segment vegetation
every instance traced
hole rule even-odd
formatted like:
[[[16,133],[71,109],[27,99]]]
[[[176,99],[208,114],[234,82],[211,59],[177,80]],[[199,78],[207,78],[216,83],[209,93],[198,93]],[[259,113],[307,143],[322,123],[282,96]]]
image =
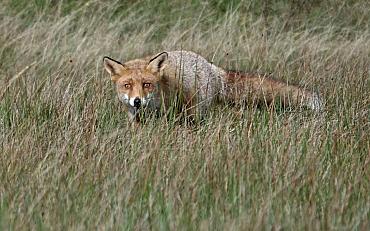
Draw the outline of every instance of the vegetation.
[[[225,1],[176,0],[172,1],[107,1],[1,0],[0,7],[0,229],[125,229],[184,230],[281,229],[287,230],[314,229],[332,230],[337,229],[369,230],[370,224],[370,116],[370,73],[370,5],[367,0],[349,1],[332,0],[324,1],[287,0],[275,1]],[[276,77],[317,90],[326,100],[326,110],[321,114],[288,109],[255,108],[250,105],[241,108],[224,105],[216,106],[203,123],[192,126],[164,119],[151,119],[139,128],[130,126],[115,93],[114,87],[103,69],[102,57],[106,55],[123,61],[163,51],[177,49],[194,50],[223,68],[250,71],[273,72]]]

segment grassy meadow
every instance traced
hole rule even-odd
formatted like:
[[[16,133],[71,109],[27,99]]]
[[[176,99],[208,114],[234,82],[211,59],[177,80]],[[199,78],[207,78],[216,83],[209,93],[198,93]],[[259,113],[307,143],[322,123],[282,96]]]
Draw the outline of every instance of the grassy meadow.
[[[370,2],[366,0],[288,1],[227,0],[191,1],[175,0],[171,1],[145,0],[110,1],[0,0],[0,230],[207,230],[370,230]],[[256,108],[250,105],[235,107],[228,105],[216,105],[202,123],[190,126],[175,119],[152,118],[139,128],[131,126],[108,75],[103,68],[102,57],[108,56],[122,61],[157,53],[162,50],[193,50],[223,68],[247,71],[272,72],[278,78],[316,90],[325,98],[325,112],[318,114],[303,110],[286,109]]]

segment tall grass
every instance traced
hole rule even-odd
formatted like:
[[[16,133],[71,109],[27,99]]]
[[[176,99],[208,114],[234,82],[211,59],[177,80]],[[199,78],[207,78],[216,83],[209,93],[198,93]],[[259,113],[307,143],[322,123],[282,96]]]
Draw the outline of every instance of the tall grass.
[[[369,105],[370,32],[369,23],[370,7],[367,1],[193,1],[53,1],[45,0],[31,1],[18,0],[0,2],[0,143],[0,229],[95,229],[262,229],[352,229],[365,230],[369,229],[370,205],[370,138]],[[162,50],[188,49],[199,53],[223,68],[271,72],[281,79],[317,90],[326,100],[326,111],[319,115],[301,111],[285,110],[257,109],[247,105],[242,108],[216,105],[202,124],[194,126],[153,118],[137,129],[128,124],[126,114],[116,97],[113,86],[102,66],[102,57],[107,55],[123,61],[162,51]]]

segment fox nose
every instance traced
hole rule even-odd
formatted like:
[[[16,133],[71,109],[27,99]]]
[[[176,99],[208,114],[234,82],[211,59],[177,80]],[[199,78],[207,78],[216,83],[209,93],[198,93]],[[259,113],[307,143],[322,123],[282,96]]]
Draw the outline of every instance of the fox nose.
[[[141,106],[141,102],[140,97],[139,99],[138,97],[134,99],[134,107],[139,108]]]

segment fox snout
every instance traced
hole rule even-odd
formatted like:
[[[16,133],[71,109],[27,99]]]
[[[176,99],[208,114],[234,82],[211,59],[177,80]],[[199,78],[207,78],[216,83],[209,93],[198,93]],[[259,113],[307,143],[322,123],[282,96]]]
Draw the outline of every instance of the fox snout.
[[[134,96],[136,97],[130,97],[126,94],[122,94],[120,98],[122,102],[126,104],[131,107],[135,107],[133,108],[138,109],[144,107],[148,104],[149,99],[147,99],[144,97]]]

